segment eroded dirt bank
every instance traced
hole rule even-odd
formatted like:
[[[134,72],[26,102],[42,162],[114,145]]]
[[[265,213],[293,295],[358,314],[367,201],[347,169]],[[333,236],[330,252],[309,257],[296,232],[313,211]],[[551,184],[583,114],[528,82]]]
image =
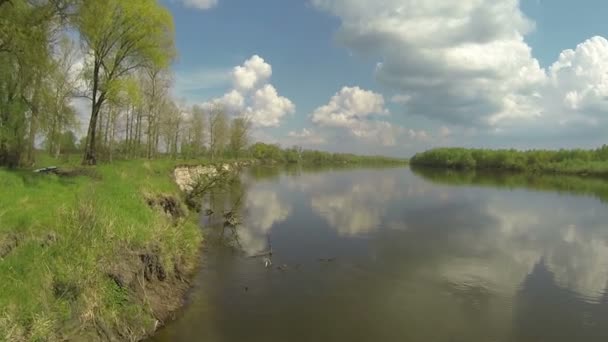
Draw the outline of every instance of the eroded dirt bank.
[[[156,321],[152,329],[147,331],[142,337],[144,339],[150,336],[159,328],[172,319],[184,303],[185,296],[190,287],[190,282],[197,269],[197,263],[183,259],[176,260],[171,264],[167,264],[161,257],[157,249],[153,248],[149,250],[126,253],[120,264],[113,265],[108,275],[121,287],[130,289],[141,300],[143,305],[147,305],[153,313]],[[217,178],[235,174],[243,167],[251,165],[251,162],[241,161],[214,165],[185,165],[177,166],[173,171],[173,179],[182,193],[182,198],[169,195],[145,196],[148,205],[158,211],[162,212],[173,220],[178,230],[180,220],[191,219],[195,212],[185,204],[189,195],[203,183],[215,184]]]

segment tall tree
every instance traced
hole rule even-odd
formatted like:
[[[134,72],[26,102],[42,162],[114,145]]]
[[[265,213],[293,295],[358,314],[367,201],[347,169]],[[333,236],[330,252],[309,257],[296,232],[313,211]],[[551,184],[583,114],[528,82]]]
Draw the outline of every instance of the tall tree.
[[[249,134],[251,125],[249,120],[244,117],[238,117],[233,119],[230,126],[229,143],[229,148],[233,155],[237,158],[240,156],[242,152],[249,143]]]
[[[143,104],[143,98],[141,89],[141,85],[138,81],[137,77],[130,77],[125,84],[125,90],[124,88],[126,99],[125,107],[126,114],[125,121],[125,151],[128,156],[133,156],[140,147],[136,135],[137,131],[136,129],[139,125],[139,121],[141,118],[141,108]]]
[[[199,106],[195,105],[192,109],[192,115],[190,125],[191,132],[192,156],[195,157],[199,157],[203,153],[205,149],[206,133],[206,115],[203,109]]]
[[[55,56],[52,61],[51,68],[47,78],[48,90],[45,94],[45,111],[47,114],[44,118],[43,127],[45,130],[49,152],[52,155],[58,156],[61,151],[61,139],[65,132],[73,127],[76,123],[76,119],[75,110],[71,107],[70,102],[77,90],[77,83],[79,75],[76,69],[77,57],[75,43],[66,36],[61,37],[57,46]]]
[[[40,118],[40,108],[42,97],[43,78],[48,70],[50,57],[49,45],[58,21],[61,1],[38,1],[12,0],[0,3],[0,63],[0,165],[16,166],[24,161],[32,163],[35,139]],[[23,158],[23,152],[27,152],[26,158]]]
[[[147,121],[147,159],[153,158],[158,149],[159,138],[161,134],[160,129],[162,115],[161,110],[165,110],[170,101],[169,99],[169,90],[171,83],[171,76],[167,69],[153,66],[148,66],[145,70],[144,74],[141,80],[146,104],[143,109],[146,113]]]
[[[172,158],[176,158],[179,151],[179,139],[183,121],[183,117],[180,108],[172,101],[168,101],[163,104],[160,113],[160,123],[159,130],[164,142],[166,151]]]
[[[222,155],[226,146],[228,142],[228,120],[224,108],[221,106],[215,106],[211,111],[209,115],[209,147],[211,155],[212,160],[217,157]]]
[[[91,165],[96,164],[96,136],[98,120],[101,109],[107,98],[108,90],[113,82],[127,75],[134,70],[145,66],[166,67],[174,56],[174,28],[171,14],[155,0],[103,0],[81,0],[76,18],[76,26],[79,30],[84,49],[88,56],[88,65],[90,80],[90,98],[92,102],[90,119],[84,156],[83,164]]]
[[[104,125],[104,149],[107,153],[107,159],[112,163],[113,158],[119,120],[128,113],[130,107],[133,102],[138,101],[137,96],[137,89],[138,85],[133,77],[126,77],[113,83],[111,88],[108,90],[105,118]]]

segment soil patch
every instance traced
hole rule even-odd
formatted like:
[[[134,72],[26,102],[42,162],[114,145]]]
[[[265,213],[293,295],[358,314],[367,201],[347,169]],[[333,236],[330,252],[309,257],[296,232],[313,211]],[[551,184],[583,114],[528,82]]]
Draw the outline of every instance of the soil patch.
[[[167,269],[156,247],[142,251],[124,250],[120,262],[109,266],[106,271],[107,276],[115,282],[117,286],[129,293],[131,298],[136,301],[140,301],[142,306],[148,307],[157,322],[153,327],[148,327],[148,335],[153,334],[155,330],[174,318],[173,314],[182,306],[186,293],[189,288],[189,283],[188,279],[192,270],[189,270],[183,259],[169,263],[174,269]]]
[[[176,220],[185,216],[186,213],[180,201],[176,198],[172,196],[168,195],[159,195],[155,196],[147,196],[146,200],[148,205],[153,209],[161,211],[170,217]]]
[[[15,234],[9,234],[4,236],[0,236],[0,259],[5,257],[9,255],[14,249],[18,247],[21,241],[21,237],[19,235]]]

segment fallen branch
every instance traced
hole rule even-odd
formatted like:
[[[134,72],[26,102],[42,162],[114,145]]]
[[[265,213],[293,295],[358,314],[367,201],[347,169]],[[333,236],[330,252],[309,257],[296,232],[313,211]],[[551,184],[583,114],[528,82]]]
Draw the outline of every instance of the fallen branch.
[[[55,166],[51,166],[47,167],[34,170],[33,172],[36,173],[57,173],[59,169]]]

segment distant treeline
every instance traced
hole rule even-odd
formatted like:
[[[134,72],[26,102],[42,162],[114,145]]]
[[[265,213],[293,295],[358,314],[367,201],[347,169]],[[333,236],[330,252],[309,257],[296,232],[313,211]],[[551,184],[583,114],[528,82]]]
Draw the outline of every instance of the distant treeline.
[[[491,150],[487,149],[443,148],[437,148],[417,154],[409,161],[414,166],[423,166],[456,169],[496,169],[512,171],[538,172],[588,175],[608,175],[608,144],[599,148],[591,150],[576,149],[568,150],[563,149],[557,150],[536,150],[520,151],[512,149]]]
[[[322,165],[333,164],[374,164],[378,165],[401,164],[406,164],[408,160],[381,156],[366,156],[342,153],[333,153],[314,150],[306,150],[299,147],[282,148],[278,145],[259,143],[255,143],[249,149],[249,157],[260,160],[270,162],[294,164],[296,163]]]

